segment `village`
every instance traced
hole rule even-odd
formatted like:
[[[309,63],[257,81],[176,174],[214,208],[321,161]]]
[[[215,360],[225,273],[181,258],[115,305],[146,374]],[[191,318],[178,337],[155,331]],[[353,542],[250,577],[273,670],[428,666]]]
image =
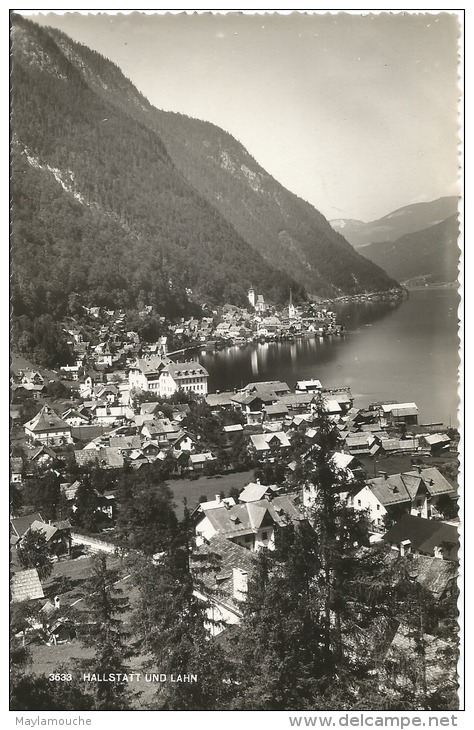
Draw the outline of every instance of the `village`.
[[[186,348],[217,341],[242,343],[253,337],[294,336],[303,333],[343,333],[328,306],[298,307],[291,302],[284,312],[269,314],[261,297],[250,290],[248,311],[225,306],[216,326],[216,316],[166,326],[166,334],[153,341],[141,340],[137,331],[125,331],[120,313],[90,308],[87,327],[64,325],[76,362],[53,372],[14,357],[11,369],[11,531],[12,605],[37,607],[18,627],[18,636],[30,643],[38,671],[53,671],[66,646],[74,654],[77,628],[67,609],[88,603],[81,591],[91,556],[102,553],[116,566],[126,552],[123,537],[127,529],[123,500],[124,485],[138,483],[151,491],[162,482],[168,486],[177,519],[189,519],[194,555],[219,554],[222,565],[195,594],[206,603],[210,634],[215,636],[240,622],[256,553],[276,550],[279,534],[289,525],[307,521],[318,495],[316,486],[304,478],[302,466],[318,456],[322,416],[335,434],[335,446],[330,458],[337,496],[349,509],[366,516],[372,547],[385,545],[390,557],[413,555],[421,584],[438,599],[455,590],[458,560],[457,431],[442,424],[423,424],[416,403],[380,402],[361,409],[347,386],[327,387],[316,377],[291,383],[275,381],[251,382],[227,392],[209,392],[207,371]],[[150,533],[138,548],[160,559],[160,522],[149,522]],[[32,545],[38,535],[53,569],[42,580]],[[434,683],[440,682],[440,669],[432,658]],[[403,642],[405,629],[402,625],[392,642]],[[94,332],[98,342],[84,340]],[[143,321],[153,312],[143,311]]]

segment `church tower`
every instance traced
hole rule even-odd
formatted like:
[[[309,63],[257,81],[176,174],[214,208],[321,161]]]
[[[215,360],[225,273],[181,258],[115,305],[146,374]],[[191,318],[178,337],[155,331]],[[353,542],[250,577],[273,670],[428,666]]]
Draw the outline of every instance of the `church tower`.
[[[248,291],[248,299],[251,305],[255,308],[256,300],[256,294],[254,288],[253,289],[252,285]]]
[[[296,315],[295,307],[292,301],[292,292],[290,288],[290,293],[288,311],[290,320],[295,319]]]

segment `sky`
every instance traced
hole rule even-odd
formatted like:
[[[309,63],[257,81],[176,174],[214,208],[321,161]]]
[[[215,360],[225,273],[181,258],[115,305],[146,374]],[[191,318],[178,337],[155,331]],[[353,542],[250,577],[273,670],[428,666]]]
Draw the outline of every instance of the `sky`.
[[[40,13],[36,11],[27,15],[40,24],[54,26],[113,61],[155,107],[210,121],[231,133],[269,173],[287,188],[318,208],[328,219],[349,218],[372,221],[410,203],[427,201],[459,193],[458,113],[460,92],[458,59],[459,17],[454,11],[325,13],[304,12],[255,14],[238,11],[222,14],[118,12],[93,14],[88,12]]]

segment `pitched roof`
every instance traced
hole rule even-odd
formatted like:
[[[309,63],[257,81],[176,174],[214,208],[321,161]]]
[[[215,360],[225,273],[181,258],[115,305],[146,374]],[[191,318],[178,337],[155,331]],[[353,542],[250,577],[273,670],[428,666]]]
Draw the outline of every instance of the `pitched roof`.
[[[114,448],[118,448],[126,450],[135,449],[139,449],[141,444],[141,440],[139,434],[134,436],[118,436],[110,437],[109,442],[109,446]]]
[[[34,433],[46,433],[50,431],[62,430],[63,431],[70,431],[70,426],[52,410],[49,406],[44,405],[35,417],[28,422],[24,424],[25,428]]]
[[[34,513],[15,518],[10,521],[14,534],[18,536],[18,537],[22,537],[23,535],[35,521],[43,522],[41,514],[39,513]]]
[[[30,526],[30,530],[34,532],[38,532],[40,531],[44,533],[47,543],[51,540],[58,531],[58,528],[54,526],[39,520],[35,520]]]
[[[267,415],[288,415],[288,409],[285,404],[279,403],[274,404],[264,405],[264,410]]]
[[[385,478],[384,476],[368,480],[368,485],[373,494],[384,507],[390,506],[406,502],[410,502],[410,496],[406,487],[398,473]]]
[[[177,380],[194,376],[207,377],[209,374],[205,368],[197,361],[190,361],[188,362],[178,362],[174,363],[170,362],[166,367],[169,373],[174,380]]]
[[[260,500],[263,498],[267,491],[271,491],[270,487],[261,484],[255,483],[249,483],[242,491],[239,495],[239,502],[251,502]]]
[[[213,393],[207,395],[205,399],[208,405],[212,407],[219,406],[229,406],[231,405],[236,394],[232,390],[227,392]]]
[[[409,403],[398,403],[382,404],[382,409],[385,414],[391,413],[394,415],[418,415],[418,409],[415,402],[411,402]]]
[[[271,500],[263,499],[256,501],[238,504],[229,508],[223,506],[207,511],[206,516],[216,531],[224,537],[231,538],[241,535],[257,533],[261,526],[268,521],[268,525],[286,525],[289,520],[300,520],[301,516],[290,495],[282,495]]]
[[[450,443],[451,440],[447,434],[441,434],[437,433],[435,434],[431,434],[424,437],[427,444],[433,446]]]
[[[11,581],[11,602],[19,602],[27,600],[39,599],[44,597],[43,589],[36,568],[32,568],[18,572],[13,575]]]
[[[226,498],[221,498],[213,500],[209,500],[205,502],[201,502],[198,506],[202,512],[206,512],[209,510],[221,507],[226,504],[233,507],[236,503],[234,497],[228,497]]]
[[[457,528],[453,525],[412,515],[405,514],[400,519],[383,537],[383,540],[388,543],[398,545],[403,541],[409,539],[414,550],[420,550],[423,552],[431,552],[443,543],[451,543],[457,546],[459,540]]]

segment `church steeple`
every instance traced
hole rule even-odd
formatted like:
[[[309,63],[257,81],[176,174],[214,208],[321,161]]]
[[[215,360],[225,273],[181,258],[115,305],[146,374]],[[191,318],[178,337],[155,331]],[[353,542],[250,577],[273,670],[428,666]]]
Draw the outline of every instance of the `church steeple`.
[[[289,305],[288,307],[289,319],[294,319],[295,317],[295,307],[292,300],[292,291],[290,287]]]

